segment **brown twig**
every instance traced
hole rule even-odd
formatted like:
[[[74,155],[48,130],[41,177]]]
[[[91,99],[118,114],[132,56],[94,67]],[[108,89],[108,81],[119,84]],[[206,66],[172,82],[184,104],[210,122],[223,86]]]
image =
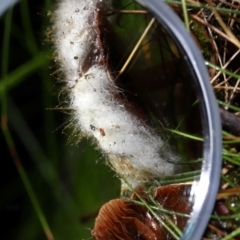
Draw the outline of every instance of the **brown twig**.
[[[110,9],[110,12],[113,13],[129,14],[149,14],[149,12],[145,10],[122,10],[114,9]]]
[[[238,39],[236,37],[231,31],[228,27],[224,22],[219,14],[214,7],[213,1],[212,0],[208,0],[209,4],[211,7],[212,12],[214,13],[215,17],[219,24],[225,32],[229,38],[230,38],[232,43],[239,48],[240,48],[240,43]]]
[[[225,237],[227,234],[222,231],[216,227],[211,224],[208,224],[208,226],[212,231],[216,232],[216,234],[220,237]]]
[[[205,22],[204,20],[194,14],[190,14],[190,17],[200,23],[210,28],[216,33],[220,36],[233,43],[234,43],[231,38],[227,36],[227,35],[217,28],[210,24]]]
[[[116,78],[115,79],[115,80],[119,78],[120,76],[126,69],[133,57],[135,55],[141,44],[146,35],[153,25],[155,21],[155,20],[153,17],[146,28],[138,41],[135,46],[125,63],[119,72]]]
[[[240,136],[240,117],[239,117],[232,113],[221,108],[219,108],[221,119],[223,127],[232,133],[237,136]]]

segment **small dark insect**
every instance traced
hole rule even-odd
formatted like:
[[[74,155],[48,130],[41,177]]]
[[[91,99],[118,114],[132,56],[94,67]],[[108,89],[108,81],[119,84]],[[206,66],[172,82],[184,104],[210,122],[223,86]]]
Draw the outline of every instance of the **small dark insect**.
[[[90,125],[91,130],[95,131],[96,129],[96,127],[92,125]]]
[[[106,135],[104,129],[103,128],[99,128],[99,129],[101,136],[105,136]]]

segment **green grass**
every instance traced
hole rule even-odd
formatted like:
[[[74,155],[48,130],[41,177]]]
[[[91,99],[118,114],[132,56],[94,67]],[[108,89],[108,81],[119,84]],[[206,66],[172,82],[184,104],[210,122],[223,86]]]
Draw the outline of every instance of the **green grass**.
[[[119,197],[120,193],[120,183],[111,170],[104,164],[105,160],[89,141],[84,140],[77,144],[70,139],[68,129],[62,134],[65,125],[69,120],[69,116],[47,108],[53,109],[58,104],[58,94],[60,87],[55,76],[49,77],[56,70],[52,57],[52,47],[45,39],[45,31],[49,24],[48,11],[53,10],[53,2],[49,0],[43,0],[35,1],[23,0],[1,18],[1,31],[3,38],[1,42],[1,73],[0,88],[1,118],[2,164],[1,171],[2,183],[0,203],[3,221],[1,239],[16,239],[20,240],[33,239],[89,239],[96,213],[103,204],[111,199]],[[239,187],[238,177],[240,164],[239,145],[239,139],[233,140],[224,140],[223,156],[224,166],[230,170],[221,176],[222,186],[227,185],[229,189]],[[239,197],[235,195],[223,200],[230,210],[229,216],[217,216],[214,212],[210,223],[215,224],[218,229],[224,228],[216,219],[224,219],[226,226],[226,236],[218,239],[230,239],[240,235],[240,231],[237,227],[240,212],[238,207],[229,207],[234,204],[239,207]],[[187,7],[191,7],[196,11],[201,8],[209,10],[210,6],[190,3],[186,1],[165,1],[171,4],[179,4],[183,11],[182,15],[186,25],[191,29],[191,19],[188,15]],[[196,178],[201,173],[197,170],[159,180],[161,185],[190,181]],[[228,69],[221,67],[219,63],[211,63],[206,59],[207,65],[212,68],[235,79],[239,79],[239,74],[234,73],[234,69]],[[189,134],[183,131],[170,129],[169,132],[183,139],[202,141],[201,137]],[[150,207],[141,197],[137,204],[145,205],[154,216],[158,219],[156,212],[161,210],[153,201]],[[232,111],[240,112],[239,106],[224,101],[223,95],[218,93],[220,106],[227,106]],[[239,10],[222,7],[217,7],[216,10],[222,13],[239,15]],[[209,238],[215,237],[216,233],[210,230],[206,233]],[[172,233],[177,240],[181,234],[177,228],[177,233]],[[126,36],[122,34],[123,41],[126,46],[127,41]],[[117,30],[121,35],[121,26]],[[223,131],[223,136],[229,134]],[[130,20],[133,16],[127,16]],[[202,161],[196,159],[191,161]],[[129,28],[133,27],[129,23]],[[138,24],[142,24],[141,20]]]
[[[2,178],[1,198],[0,203],[4,224],[1,225],[1,239],[88,239],[97,212],[103,203],[119,196],[120,184],[110,169],[104,164],[105,160],[101,156],[89,142],[83,141],[77,145],[73,142],[68,143],[69,136],[62,133],[62,125],[68,121],[68,117],[54,110],[45,110],[49,108],[54,108],[58,103],[58,96],[59,87],[56,79],[50,75],[55,67],[52,60],[51,45],[46,42],[45,31],[49,23],[48,11],[52,10],[52,1],[32,1],[24,0],[4,15],[1,20],[1,32],[4,37],[1,43],[1,77],[0,86],[2,133],[1,137],[3,141],[2,150],[2,176],[7,176]]]

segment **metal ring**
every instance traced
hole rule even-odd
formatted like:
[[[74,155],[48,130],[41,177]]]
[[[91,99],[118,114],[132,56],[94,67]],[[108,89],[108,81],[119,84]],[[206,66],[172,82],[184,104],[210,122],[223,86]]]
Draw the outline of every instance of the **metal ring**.
[[[209,81],[209,75],[202,56],[197,46],[190,35],[185,28],[181,20],[165,3],[160,0],[137,0],[142,6],[149,10],[158,21],[165,29],[175,42],[181,52],[188,63],[192,73],[196,93],[199,99],[203,129],[204,143],[204,151],[203,156],[204,158],[201,171],[200,179],[195,187],[195,199],[192,213],[190,218],[181,238],[183,240],[201,239],[207,225],[214,206],[219,185],[222,163],[221,158],[222,144],[221,127],[218,107],[215,96]]]

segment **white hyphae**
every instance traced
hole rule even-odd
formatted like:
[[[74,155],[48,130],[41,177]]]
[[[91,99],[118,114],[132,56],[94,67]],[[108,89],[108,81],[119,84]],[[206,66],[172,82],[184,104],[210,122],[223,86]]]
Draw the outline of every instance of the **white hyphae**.
[[[161,149],[163,142],[160,136],[149,126],[131,112],[126,107],[127,100],[119,96],[120,89],[114,83],[110,78],[105,61],[101,41],[99,34],[99,19],[98,14],[110,7],[110,1],[98,0],[62,0],[58,5],[54,19],[55,23],[54,28],[56,43],[56,52],[69,89],[70,108],[72,108],[74,113],[74,121],[82,134],[93,139],[101,150],[107,155],[110,163],[116,172],[124,177],[134,187],[144,184],[156,178],[172,174],[174,171],[174,165],[168,162],[176,162],[178,158],[168,147]]]

